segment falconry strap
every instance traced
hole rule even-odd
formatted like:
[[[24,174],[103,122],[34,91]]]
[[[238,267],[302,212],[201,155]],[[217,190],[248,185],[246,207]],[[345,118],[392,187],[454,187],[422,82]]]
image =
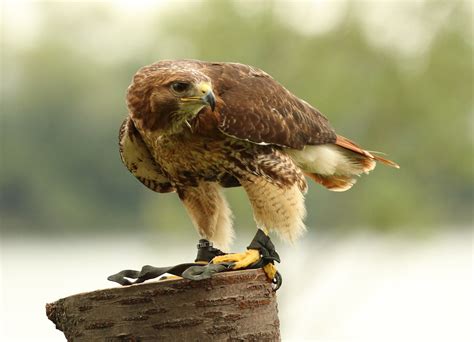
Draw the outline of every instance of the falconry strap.
[[[264,266],[270,263],[274,263],[274,261],[280,262],[280,258],[278,253],[276,252],[275,247],[271,240],[269,236],[260,229],[258,229],[257,233],[250,244],[246,249],[255,249],[260,251],[261,259],[257,263],[252,265],[252,268],[259,268]]]
[[[156,267],[148,265],[143,266],[140,271],[134,270],[124,270],[108,277],[107,279],[124,286],[142,283],[147,280],[158,278],[166,273],[192,280],[200,280],[210,278],[213,274],[225,271],[231,271],[234,263],[220,263],[214,264],[210,262],[214,257],[227,254],[218,249],[213,247],[212,242],[201,238],[197,246],[198,251],[195,263],[186,263],[165,267]],[[259,250],[261,257],[259,261],[247,267],[247,269],[254,269],[261,268],[270,263],[274,263],[274,261],[281,262],[273,244],[270,239],[263,231],[259,229],[251,243],[246,249],[252,249]],[[282,280],[281,274],[278,271],[272,281],[274,290],[276,290],[281,286]],[[202,262],[208,262],[204,266]]]
[[[214,248],[212,242],[209,241],[205,239],[201,239],[198,243],[197,248],[198,250],[195,262],[210,262],[214,257],[223,255],[227,254],[216,248]]]

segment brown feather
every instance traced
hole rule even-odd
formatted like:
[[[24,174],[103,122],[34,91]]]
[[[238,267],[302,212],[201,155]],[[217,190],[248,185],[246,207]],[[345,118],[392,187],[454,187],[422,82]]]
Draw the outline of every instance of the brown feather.
[[[165,98],[160,102],[160,107],[154,107],[153,92],[158,92],[160,97],[167,94],[159,92],[160,87],[168,85],[170,81],[175,79],[196,80],[203,77],[210,79],[217,102],[215,116],[218,120],[217,127],[207,120],[198,123],[204,132],[209,133],[209,128],[213,129],[215,135],[221,132],[234,138],[249,141],[257,144],[272,145],[301,149],[306,145],[335,143],[336,135],[327,118],[316,109],[290,92],[265,72],[257,68],[237,63],[217,63],[192,60],[166,60],[141,68],[135,76],[127,96],[128,105],[133,116],[143,120],[142,126],[149,130],[162,129],[169,126],[170,118],[169,113],[177,108],[163,106]],[[209,111],[205,110],[199,114],[210,117]]]
[[[356,181],[353,177],[349,176],[339,176],[341,175],[325,176],[314,173],[305,173],[305,175],[332,191],[340,192],[345,191],[349,189],[354,185]]]
[[[357,145],[357,144],[350,140],[342,136],[338,135],[337,135],[335,144],[342,147],[346,149],[357,153],[361,155],[369,158],[373,160],[379,161],[387,165],[395,168],[399,168],[398,164],[392,161],[387,159],[371,153],[363,149]]]
[[[130,117],[127,117],[123,122],[119,131],[119,151],[123,163],[132,174],[144,185],[154,191],[162,193],[173,192],[176,190],[167,177],[160,166],[153,157]]]
[[[309,104],[298,98],[262,70],[238,63],[216,63],[193,60],[165,60],[140,68],[127,91],[127,104],[130,114],[120,130],[120,153],[125,166],[146,186],[158,192],[178,192],[202,237],[226,244],[231,234],[231,214],[219,190],[220,186],[244,186],[254,210],[254,216],[259,226],[278,231],[290,241],[304,231],[303,217],[305,213],[303,198],[307,185],[303,173],[332,191],[344,191],[352,187],[358,176],[373,169],[377,160],[398,168],[392,161],[372,154],[346,138],[337,135],[325,116]],[[173,82],[185,82],[195,86],[204,82],[211,88],[215,98],[215,106],[208,101],[209,89],[204,97],[191,96],[200,102],[194,111],[183,105],[184,98],[173,93]],[[202,107],[205,103],[210,104],[213,108]]]
[[[207,74],[210,69],[217,69],[221,73],[218,77],[212,78],[212,73],[208,74],[212,79],[217,93],[222,99],[225,104],[222,108],[219,129],[225,133],[237,138],[261,144],[270,144],[300,149],[307,145],[333,143],[337,136],[326,118],[316,109],[304,101],[299,99],[266,73],[256,68],[236,63],[223,63],[209,66],[202,71]]]

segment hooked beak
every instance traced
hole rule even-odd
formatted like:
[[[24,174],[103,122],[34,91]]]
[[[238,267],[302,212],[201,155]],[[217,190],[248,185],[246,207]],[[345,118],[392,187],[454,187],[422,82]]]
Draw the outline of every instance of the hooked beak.
[[[201,99],[206,105],[210,106],[211,110],[214,111],[216,105],[216,101],[215,96],[209,83],[202,83],[200,84],[199,84],[198,88],[201,94],[205,94],[201,97]]]
[[[206,104],[210,106],[211,110],[214,111],[216,103],[215,98],[215,97],[212,91],[208,92],[203,98],[203,100]]]

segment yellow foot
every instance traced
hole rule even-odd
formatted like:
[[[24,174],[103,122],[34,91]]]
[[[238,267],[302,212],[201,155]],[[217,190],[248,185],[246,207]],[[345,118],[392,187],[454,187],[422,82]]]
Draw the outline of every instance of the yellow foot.
[[[275,278],[277,271],[277,270],[274,264],[270,263],[263,267],[263,269],[269,279],[272,280]]]
[[[212,263],[216,264],[219,263],[234,263],[232,269],[240,269],[245,268],[259,261],[260,259],[260,252],[254,249],[250,249],[245,252],[233,254],[229,254],[221,256],[218,256],[212,259]],[[276,277],[277,270],[274,264],[269,263],[263,267],[263,269],[269,279],[272,280]]]
[[[260,251],[254,249],[250,249],[242,253],[230,254],[214,257],[211,262],[215,264],[220,263],[230,263],[228,262],[234,263],[232,269],[240,269],[245,268],[255,263],[260,260]]]

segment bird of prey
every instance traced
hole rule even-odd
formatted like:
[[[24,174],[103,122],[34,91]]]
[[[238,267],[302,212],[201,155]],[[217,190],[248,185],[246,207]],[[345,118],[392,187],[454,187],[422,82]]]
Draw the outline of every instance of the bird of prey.
[[[266,234],[276,231],[283,240],[294,241],[305,231],[304,219],[305,215],[304,196],[307,190],[306,176],[332,191],[345,191],[352,187],[360,175],[373,170],[377,161],[398,168],[395,163],[363,149],[350,140],[336,133],[325,116],[305,101],[298,98],[264,71],[254,67],[237,63],[218,63],[193,60],[164,60],[141,68],[134,76],[127,92],[128,115],[120,129],[119,144],[122,161],[134,176],[147,187],[159,193],[177,193],[201,238],[211,242],[226,251],[234,236],[231,213],[221,188],[242,186],[250,201],[257,226]],[[219,256],[213,259],[213,263],[232,262],[234,269],[244,268],[262,258],[259,250],[250,248],[246,252]],[[268,267],[267,273],[271,278],[276,270]]]

